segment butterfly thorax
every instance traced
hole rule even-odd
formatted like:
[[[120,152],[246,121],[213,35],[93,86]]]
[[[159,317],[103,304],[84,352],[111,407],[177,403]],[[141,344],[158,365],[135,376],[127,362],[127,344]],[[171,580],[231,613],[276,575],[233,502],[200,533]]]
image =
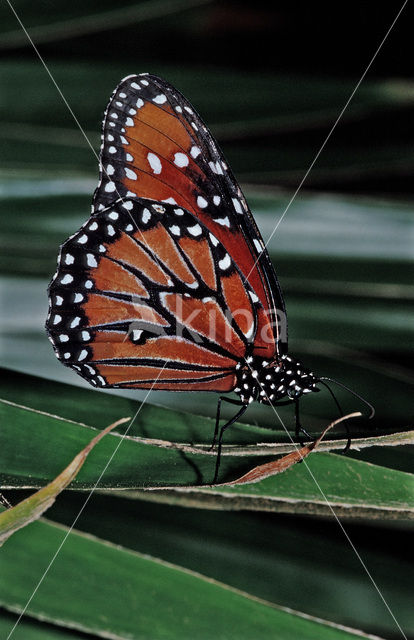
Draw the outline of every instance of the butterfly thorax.
[[[304,394],[318,390],[316,386],[318,379],[311,371],[303,366],[301,362],[294,359],[284,354],[280,359],[271,361],[255,356],[250,356],[246,358],[244,363],[237,364],[237,383],[234,391],[239,395],[242,402],[248,405],[255,400],[265,404],[271,404],[285,398],[294,400]]]

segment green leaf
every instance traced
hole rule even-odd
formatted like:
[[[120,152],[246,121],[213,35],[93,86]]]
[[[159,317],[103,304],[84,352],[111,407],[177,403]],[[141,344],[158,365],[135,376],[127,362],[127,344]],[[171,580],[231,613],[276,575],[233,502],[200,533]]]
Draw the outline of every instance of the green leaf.
[[[15,505],[0,513],[0,547],[14,533],[39,518],[54,502],[58,494],[70,484],[76,477],[90,452],[104,436],[118,426],[130,420],[130,418],[125,418],[117,421],[96,435],[89,443],[53,481],[27,498]]]
[[[108,494],[93,495],[76,525],[83,531],[129,548],[188,568],[275,603],[373,633],[393,637],[395,624],[372,585],[337,522],[332,518],[317,519],[268,513],[206,510],[148,502],[148,492],[142,502]],[[410,543],[411,527],[398,528],[392,523],[361,523],[347,521],[343,525],[407,636],[414,634],[414,620],[412,614],[412,582],[407,571],[407,548]],[[71,491],[63,494],[47,514],[51,519],[69,526],[85,501],[85,493]],[[103,519],[102,514],[111,514]]]
[[[214,637],[221,640],[234,637],[235,628],[239,639],[270,638],[277,628],[278,637],[284,640],[303,638],[319,640],[331,640],[368,636],[295,613],[251,596],[187,570],[73,531],[67,538],[68,529],[45,521],[38,521],[13,536],[2,550],[2,581],[0,587],[0,604],[15,612],[22,611],[54,553],[64,541],[56,559],[26,610],[26,615],[106,637],[162,639],[175,638],[210,639],[214,619]]]
[[[13,633],[13,640],[73,640],[79,637],[79,632],[67,629],[38,621],[32,618],[23,618],[18,623],[18,625]],[[19,616],[4,610],[0,610],[0,631],[1,637],[7,638],[17,621]]]
[[[0,480],[2,486],[11,488],[43,486],[57,475],[68,459],[88,443],[94,431],[80,416],[99,428],[110,419],[105,407],[111,406],[109,415],[128,408],[128,413],[137,417],[100,483],[100,488],[132,490],[182,487],[182,492],[170,495],[172,499],[206,506],[276,510],[326,514],[330,512],[324,496],[339,514],[354,516],[411,518],[414,510],[412,495],[414,488],[414,476],[329,453],[314,453],[303,463],[276,477],[267,479],[256,485],[207,489],[200,486],[211,483],[214,471],[215,453],[207,450],[177,446],[172,436],[177,433],[179,443],[186,436],[188,442],[197,443],[197,435],[201,433],[201,442],[208,438],[205,427],[212,422],[208,419],[148,405],[138,405],[135,411],[130,401],[94,391],[85,391],[43,381],[37,389],[48,387],[47,395],[54,396],[55,409],[60,415],[41,413],[37,405],[47,402],[45,392],[33,400],[31,409],[3,400],[0,404],[3,427],[0,433],[2,462]],[[89,457],[88,464],[82,468],[71,486],[84,489],[93,487],[118,444],[122,433],[111,433]],[[221,481],[235,479],[258,464],[269,461],[269,457],[261,457],[266,447],[243,450],[240,446],[235,450],[231,447],[225,448],[220,473]],[[245,440],[265,436],[265,440],[276,436],[257,427],[234,429],[232,436],[243,433]],[[70,420],[65,416],[73,411],[73,398],[77,398],[77,421]],[[159,441],[159,435],[164,427],[167,439]],[[412,440],[412,434],[396,435],[397,442],[402,436]],[[28,395],[36,396],[35,388],[31,385]],[[26,376],[20,376],[24,387],[28,386]],[[150,437],[157,434],[158,440]]]
[[[293,467],[283,474],[263,480],[259,484],[225,487],[199,488],[195,491],[188,488],[177,489],[174,493],[179,499],[174,501],[190,505],[198,504],[210,508],[226,508],[226,504],[231,504],[231,509],[261,509],[271,511],[325,515],[333,515],[333,511],[339,517],[392,518],[414,519],[414,476],[332,454],[315,452],[302,465]]]

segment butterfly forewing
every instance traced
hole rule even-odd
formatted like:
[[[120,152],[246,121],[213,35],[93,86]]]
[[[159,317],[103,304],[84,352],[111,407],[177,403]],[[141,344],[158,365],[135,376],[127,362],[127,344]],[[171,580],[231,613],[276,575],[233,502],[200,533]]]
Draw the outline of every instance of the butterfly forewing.
[[[181,207],[139,198],[117,199],[108,207],[98,212],[61,247],[57,272],[49,288],[50,310],[47,322],[48,333],[60,361],[73,368],[95,386],[148,387],[176,390],[199,390],[230,391],[235,387],[236,368],[256,340],[259,319],[264,315],[263,306],[220,241],[191,213]]]
[[[137,76],[131,76],[122,81],[113,94],[105,115],[101,153],[100,182],[94,196],[93,212],[99,212],[117,197],[143,197],[175,204],[189,211],[217,237],[261,301],[265,313],[258,318],[259,328],[254,348],[258,355],[271,356],[286,350],[286,337],[279,334],[277,318],[285,317],[283,297],[262,239],[242,193],[216,142],[190,103],[170,84],[152,75],[144,74]],[[266,315],[270,316],[273,328],[263,341],[259,336],[264,335],[268,323]]]

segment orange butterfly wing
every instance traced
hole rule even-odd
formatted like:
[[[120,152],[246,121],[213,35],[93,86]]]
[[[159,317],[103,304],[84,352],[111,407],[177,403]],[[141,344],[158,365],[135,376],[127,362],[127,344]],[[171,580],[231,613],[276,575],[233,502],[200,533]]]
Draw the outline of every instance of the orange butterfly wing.
[[[104,120],[101,152],[100,182],[94,196],[93,212],[101,210],[117,197],[142,197],[179,205],[195,215],[221,242],[262,303],[263,311],[258,318],[258,326],[253,353],[267,358],[287,351],[287,336],[279,330],[279,320],[287,327],[283,297],[272,265],[257,227],[242,192],[210,132],[188,101],[170,84],[151,74],[126,77],[116,89],[109,103]],[[272,331],[268,331],[269,319],[272,325]]]
[[[58,270],[49,287],[50,309],[46,327],[58,358],[96,386],[132,387],[177,390],[231,391],[235,385],[237,367],[253,344],[263,312],[263,306],[222,244],[194,215],[178,206],[144,199],[119,199],[95,215],[63,244],[60,252]]]

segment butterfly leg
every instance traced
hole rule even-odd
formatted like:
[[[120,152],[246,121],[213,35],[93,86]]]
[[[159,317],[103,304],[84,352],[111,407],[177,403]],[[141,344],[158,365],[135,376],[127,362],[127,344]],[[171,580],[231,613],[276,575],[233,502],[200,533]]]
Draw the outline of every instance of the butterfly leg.
[[[217,482],[220,464],[222,443],[223,437],[225,430],[229,427],[243,415],[247,409],[249,405],[243,403],[239,401],[232,400],[224,397],[220,397],[219,400],[217,413],[216,420],[216,426],[214,436],[213,447],[217,439],[217,434],[219,431],[218,443],[218,447],[216,461],[215,473],[213,481],[214,485]],[[223,399],[230,403],[240,406],[239,411],[226,423],[219,429],[219,425],[221,402]]]
[[[219,429],[221,406],[222,401],[224,401],[234,405],[241,406],[243,403],[240,401],[225,397],[226,396],[220,396],[218,401],[217,408],[215,425],[215,429],[212,442],[211,449],[214,449],[217,441],[217,437]]]
[[[311,440],[313,439],[311,435],[303,428],[300,421],[299,408],[299,398],[296,398],[295,403],[295,437],[299,442],[301,446],[304,446],[303,438],[301,434],[305,435],[305,436]]]

